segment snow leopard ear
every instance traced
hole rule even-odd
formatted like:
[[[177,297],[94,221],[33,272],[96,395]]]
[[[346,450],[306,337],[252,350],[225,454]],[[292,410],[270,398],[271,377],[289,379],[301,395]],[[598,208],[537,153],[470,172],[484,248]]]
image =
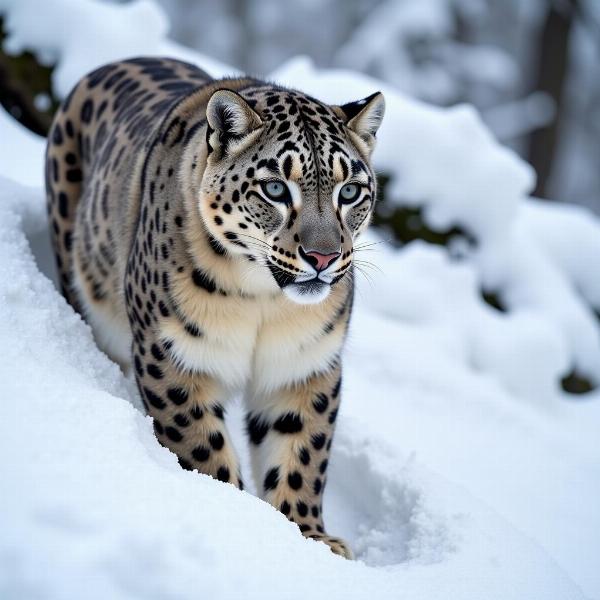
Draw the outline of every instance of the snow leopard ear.
[[[382,92],[377,92],[361,100],[336,107],[338,113],[346,123],[346,127],[357,136],[362,144],[366,145],[367,153],[370,154],[374,147],[376,134],[381,124],[385,111],[385,100]]]
[[[213,160],[219,160],[226,155],[234,155],[240,152],[255,140],[263,124],[261,117],[256,113],[245,99],[234,91],[226,89],[214,91],[207,104],[206,115],[208,124],[207,131],[207,142],[209,158]]]

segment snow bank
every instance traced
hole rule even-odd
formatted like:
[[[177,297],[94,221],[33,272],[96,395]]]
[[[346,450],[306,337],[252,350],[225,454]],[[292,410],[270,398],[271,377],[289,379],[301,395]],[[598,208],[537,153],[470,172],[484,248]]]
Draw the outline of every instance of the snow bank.
[[[600,278],[594,276],[595,266],[600,264],[600,224],[595,216],[587,209],[579,206],[530,200],[521,206],[520,217],[526,228],[548,256],[561,271],[565,273],[574,287],[596,311],[600,312]]]
[[[130,598],[137,597],[298,598],[316,594],[333,598],[396,597],[516,599],[527,597],[583,599],[577,587],[543,551],[462,488],[448,482],[380,440],[365,418],[364,389],[382,402],[396,374],[391,370],[376,390],[368,378],[356,381],[361,356],[351,357],[350,378],[334,451],[325,508],[331,527],[346,535],[358,552],[359,562],[348,562],[335,556],[323,545],[304,539],[295,527],[269,505],[226,484],[180,469],[173,454],[158,445],[152,433],[151,421],[131,406],[129,387],[117,368],[95,346],[89,329],[67,305],[47,278],[39,272],[24,233],[35,234],[44,226],[45,212],[39,190],[26,189],[2,179],[0,183],[0,265],[4,276],[0,279],[0,342],[7,351],[2,362],[2,401],[0,405],[0,451],[4,493],[0,500],[0,594],[3,598],[42,597]],[[370,369],[381,369],[381,345],[368,335],[374,323],[359,323],[354,335],[367,343]],[[396,410],[383,418],[388,424],[400,416]]]
[[[25,129],[0,106],[0,132],[1,136],[0,151],[0,172],[23,184],[42,187],[44,178],[44,157],[45,139]]]

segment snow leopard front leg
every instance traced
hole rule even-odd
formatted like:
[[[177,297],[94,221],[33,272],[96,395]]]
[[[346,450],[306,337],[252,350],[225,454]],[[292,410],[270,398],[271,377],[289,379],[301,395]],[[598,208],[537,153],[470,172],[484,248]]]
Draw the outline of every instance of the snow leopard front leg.
[[[323,520],[322,501],[326,480],[329,456],[340,399],[341,375],[340,362],[324,373],[313,376],[301,383],[295,383],[271,393],[254,393],[248,400],[251,409],[247,416],[246,424],[251,448],[254,475],[260,495],[298,525],[304,536],[325,542],[333,552],[347,558],[352,558],[352,552],[344,541],[326,533]]]
[[[177,455],[180,465],[186,470],[196,470],[222,481],[231,483],[243,490],[238,459],[225,426],[222,399],[227,395],[219,381],[205,373],[182,370],[170,354],[170,342],[162,342],[147,331],[142,345],[138,338],[134,343],[134,370],[141,396],[148,414],[153,417],[155,433],[160,443]]]

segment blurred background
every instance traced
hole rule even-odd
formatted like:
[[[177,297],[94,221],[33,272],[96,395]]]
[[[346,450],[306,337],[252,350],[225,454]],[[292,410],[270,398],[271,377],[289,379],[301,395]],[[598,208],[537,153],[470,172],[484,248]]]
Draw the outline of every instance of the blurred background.
[[[296,0],[292,3],[274,0],[158,0],[171,21],[170,38],[249,73],[265,76],[291,56],[307,54],[321,67],[349,67],[385,80],[410,95],[442,107],[467,102],[475,105],[498,140],[516,150],[538,173],[535,196],[582,204],[600,214],[600,0]],[[9,56],[4,49],[0,53],[0,102],[15,117],[36,133],[46,133],[56,102],[50,91],[51,64],[42,67],[31,53]],[[0,19],[0,41],[6,36]]]

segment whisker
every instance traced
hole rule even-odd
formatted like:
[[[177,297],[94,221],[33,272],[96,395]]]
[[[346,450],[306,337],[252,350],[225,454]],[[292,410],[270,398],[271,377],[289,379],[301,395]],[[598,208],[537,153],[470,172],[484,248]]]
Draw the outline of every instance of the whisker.
[[[356,268],[358,272],[362,274],[364,278],[365,278],[371,287],[374,287],[374,283],[371,277],[371,275],[366,272],[358,265],[356,265]]]
[[[354,287],[355,292],[357,296],[363,300],[364,300],[364,295],[361,286],[356,285],[356,282],[357,278],[356,273],[354,269],[351,269],[349,273],[349,274],[352,278],[352,284]]]
[[[364,248],[381,244],[386,243],[392,242],[394,238],[392,237],[389,238],[373,242],[367,242],[359,243],[354,246],[355,250],[357,248]]]
[[[377,271],[382,274],[385,274],[383,270],[377,265],[376,264],[369,261],[360,260],[354,259],[353,262],[354,263],[363,267],[367,267],[372,269],[375,271]]]
[[[272,247],[267,242],[249,234],[238,232],[238,235],[251,239],[266,247],[270,249]]]
[[[367,252],[371,251],[372,252],[377,252],[381,250],[377,248],[367,248],[369,247],[361,248],[356,248],[355,246],[354,251],[355,254],[359,252]]]

